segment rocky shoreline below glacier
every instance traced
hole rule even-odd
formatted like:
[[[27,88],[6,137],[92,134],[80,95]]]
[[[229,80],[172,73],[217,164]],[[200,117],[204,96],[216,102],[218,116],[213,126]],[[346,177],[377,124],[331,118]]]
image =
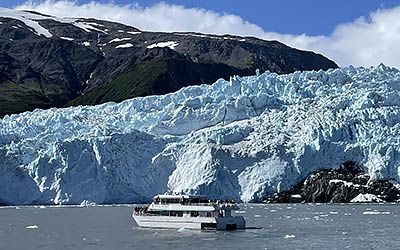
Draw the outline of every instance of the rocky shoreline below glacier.
[[[361,167],[354,162],[349,161],[345,163],[337,169],[323,169],[315,172],[289,190],[274,194],[271,196],[263,199],[263,202],[270,203],[353,203],[376,202],[400,202],[400,188],[394,184],[389,180],[371,180],[369,174]]]

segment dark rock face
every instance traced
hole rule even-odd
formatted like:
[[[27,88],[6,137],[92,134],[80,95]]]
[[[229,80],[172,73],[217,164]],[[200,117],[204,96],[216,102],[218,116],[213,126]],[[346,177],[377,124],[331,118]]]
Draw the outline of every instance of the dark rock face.
[[[73,22],[61,22],[51,18],[42,20],[45,15],[40,15],[42,19],[37,22],[52,34],[52,37],[38,36],[31,27],[26,26],[24,22],[10,18],[0,17],[0,116],[40,108],[59,107],[86,104],[96,104],[112,101],[120,101],[139,96],[170,93],[186,86],[202,84],[210,84],[220,78],[228,78],[232,75],[253,75],[258,68],[262,72],[268,70],[278,73],[289,73],[299,70],[324,70],[338,67],[334,62],[316,53],[297,50],[275,41],[267,41],[250,37],[204,35],[195,33],[176,33],[142,32],[136,28],[117,23],[91,19],[78,19]],[[175,47],[148,47],[157,43],[170,41],[176,43]]]
[[[388,180],[379,180],[375,181],[370,179],[369,175],[364,172],[363,169],[353,162],[345,162],[339,169],[320,170],[310,175],[306,179],[295,186],[290,190],[275,194],[265,199],[265,202],[272,203],[296,203],[300,202],[339,203],[345,203],[349,202],[360,194],[372,194],[376,196],[380,199],[387,202],[397,202],[400,197],[400,190],[396,187]]]

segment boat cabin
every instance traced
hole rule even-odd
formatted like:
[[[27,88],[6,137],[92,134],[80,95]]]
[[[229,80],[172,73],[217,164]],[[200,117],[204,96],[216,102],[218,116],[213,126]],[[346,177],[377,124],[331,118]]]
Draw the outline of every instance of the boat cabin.
[[[148,212],[155,215],[173,216],[182,217],[213,217],[217,218],[232,217],[231,210],[237,210],[238,206],[232,201],[210,200],[205,196],[197,195],[158,195],[153,198],[153,202],[148,208]]]
[[[153,198],[154,205],[155,204],[159,204],[163,205],[170,204],[193,205],[206,204],[210,204],[211,200],[208,200],[206,196],[202,196],[198,195],[195,196],[191,195],[158,195]]]

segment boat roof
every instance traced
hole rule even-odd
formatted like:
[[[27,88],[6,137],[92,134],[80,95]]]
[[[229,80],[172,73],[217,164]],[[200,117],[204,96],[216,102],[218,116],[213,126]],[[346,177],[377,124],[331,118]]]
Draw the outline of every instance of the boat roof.
[[[163,199],[178,199],[183,198],[187,199],[196,198],[208,198],[204,195],[186,195],[170,194],[164,194],[160,195],[157,195],[152,198],[154,199],[158,198]]]

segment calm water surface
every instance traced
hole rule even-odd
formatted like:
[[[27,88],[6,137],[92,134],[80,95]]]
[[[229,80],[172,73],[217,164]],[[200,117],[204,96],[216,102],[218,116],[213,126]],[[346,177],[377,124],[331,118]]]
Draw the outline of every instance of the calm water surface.
[[[0,249],[132,249],[257,249],[400,249],[400,206],[393,204],[325,205],[313,204],[277,204],[260,205],[249,204],[241,206],[243,214],[246,218],[248,226],[262,228],[231,232],[204,232],[181,229],[177,230],[159,230],[138,228],[131,218],[132,206],[74,207],[10,207],[0,208]]]

